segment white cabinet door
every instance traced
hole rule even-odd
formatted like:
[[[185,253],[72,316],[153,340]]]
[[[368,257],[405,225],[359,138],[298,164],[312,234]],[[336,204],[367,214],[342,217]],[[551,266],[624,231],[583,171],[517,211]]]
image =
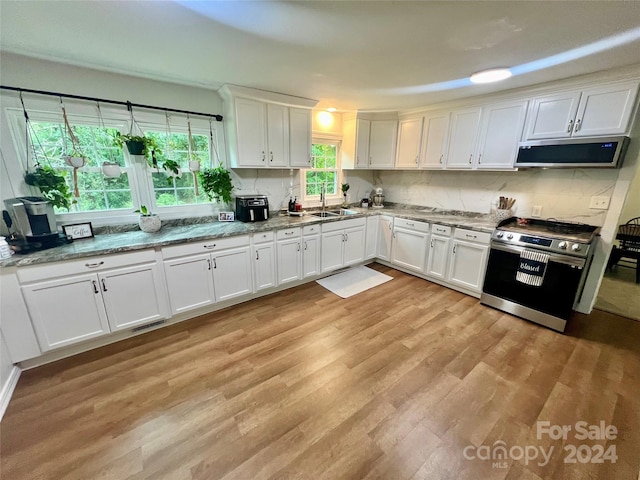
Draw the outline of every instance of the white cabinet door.
[[[632,113],[638,87],[638,82],[626,82],[618,84],[607,85],[584,90],[582,94],[574,125],[573,136],[579,137],[584,136],[609,135],[622,134],[626,132],[630,117]]]
[[[390,168],[394,166],[397,135],[398,122],[394,120],[372,120],[370,127],[369,150],[369,168]]]
[[[479,128],[480,108],[474,108],[472,109],[465,109],[452,112],[451,121],[451,132],[449,141],[446,167],[454,169],[469,169],[473,168],[473,157],[475,152]]]
[[[277,244],[278,270],[278,284],[283,284],[299,280],[301,278],[302,264],[302,249],[300,236],[287,240],[279,240]]]
[[[406,229],[394,227],[391,260],[392,263],[405,268],[422,273],[424,272],[426,266],[427,250],[429,246],[428,239],[428,234],[422,232]]]
[[[478,169],[489,169],[512,168],[518,151],[518,145],[522,136],[528,102],[524,101],[490,105],[482,108],[480,134],[480,140],[476,165]]]
[[[423,149],[421,165],[422,168],[437,169],[442,169],[446,163],[446,159],[448,135],[450,120],[450,115],[447,111],[446,113],[431,114],[426,116],[424,120],[423,139]]]
[[[370,133],[371,123],[369,120],[361,119],[356,119],[355,159],[355,168],[369,168],[369,153]]]
[[[401,169],[418,169],[420,158],[421,143],[423,127],[423,118],[414,118],[412,119],[405,119],[399,122],[398,136],[397,153],[395,167]]]
[[[365,227],[357,227],[344,230],[345,238],[343,249],[343,266],[348,266],[362,262],[364,259],[365,237]]]
[[[268,167],[285,167],[289,165],[289,114],[288,107],[275,104],[266,104],[267,116],[267,134],[268,156]]]
[[[312,130],[311,109],[289,107],[289,130],[290,150],[289,155],[291,167],[300,168],[309,168],[311,160],[311,148]]]
[[[320,273],[320,235],[303,236],[303,278],[319,275]]]
[[[75,275],[71,278],[64,278],[36,283],[22,286],[22,290],[41,349],[46,351],[104,335],[110,332],[105,309],[102,299],[97,275],[93,274]]]
[[[254,278],[256,291],[258,291],[276,286],[276,260],[274,243],[264,243],[256,245],[253,248]]]
[[[449,250],[450,238],[432,234],[431,237],[427,265],[427,275],[428,275],[441,280],[445,280],[447,275],[447,269],[449,258]]]
[[[383,260],[390,261],[391,259],[392,236],[393,222],[393,217],[387,216],[381,216],[379,217],[377,248],[377,257]]]
[[[175,314],[209,305],[215,303],[215,296],[212,269],[212,262],[210,254],[201,254],[164,261],[164,267],[172,313]]]
[[[337,231],[322,233],[321,248],[321,274],[343,267],[343,254],[344,232],[342,229]]]
[[[226,250],[212,255],[214,284],[216,295],[216,300],[221,301],[252,293],[252,286],[250,254],[250,247]]]
[[[158,264],[152,264],[135,266],[108,271],[98,275],[108,319],[112,332],[131,328],[135,326],[166,318],[165,299],[163,284]]]
[[[580,91],[571,91],[563,93],[535,98],[533,102],[527,126],[526,139],[530,140],[554,138],[563,138],[570,137],[573,129],[574,120],[578,109],[581,93]]]
[[[448,278],[449,282],[477,292],[481,291],[484,278],[488,250],[489,246],[454,239]]]
[[[365,258],[370,259],[375,258],[377,253],[377,245],[379,220],[379,216],[367,216],[366,230],[365,251]]]
[[[265,167],[267,164],[267,148],[266,127],[265,123],[266,119],[266,104],[262,102],[254,100],[242,98],[235,98],[237,134],[238,166],[245,167]]]

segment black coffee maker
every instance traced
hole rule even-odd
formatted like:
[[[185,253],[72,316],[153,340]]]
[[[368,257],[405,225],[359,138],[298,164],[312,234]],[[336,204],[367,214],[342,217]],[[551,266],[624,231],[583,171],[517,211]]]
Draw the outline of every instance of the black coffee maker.
[[[66,237],[58,232],[53,207],[46,198],[31,196],[4,199],[5,209],[3,217],[12,236],[8,240],[10,245],[17,251],[22,252],[54,247],[69,241]]]

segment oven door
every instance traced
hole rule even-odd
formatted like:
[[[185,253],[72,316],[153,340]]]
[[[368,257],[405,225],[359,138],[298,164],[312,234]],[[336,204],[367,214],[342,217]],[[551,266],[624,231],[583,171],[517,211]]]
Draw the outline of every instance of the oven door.
[[[564,255],[549,253],[549,260],[542,285],[538,286],[527,285],[516,280],[516,275],[520,262],[520,255],[525,249],[521,247],[492,242],[483,289],[481,301],[483,303],[550,327],[562,332],[572,309],[581,281],[586,261],[585,259]]]

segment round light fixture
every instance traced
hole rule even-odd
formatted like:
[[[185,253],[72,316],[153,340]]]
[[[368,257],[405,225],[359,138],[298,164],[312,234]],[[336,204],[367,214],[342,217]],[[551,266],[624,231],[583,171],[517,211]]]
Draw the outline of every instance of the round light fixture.
[[[327,107],[327,111],[332,113],[337,111],[337,108],[333,107],[329,107],[328,109]]]
[[[470,81],[473,83],[489,83],[504,80],[512,76],[511,71],[507,68],[494,68],[474,73],[470,77]]]

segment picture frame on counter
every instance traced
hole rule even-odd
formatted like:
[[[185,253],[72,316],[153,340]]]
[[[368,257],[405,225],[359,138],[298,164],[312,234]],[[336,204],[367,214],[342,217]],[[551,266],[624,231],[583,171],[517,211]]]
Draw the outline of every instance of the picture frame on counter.
[[[94,233],[91,222],[85,222],[83,223],[71,224],[62,226],[63,231],[65,236],[74,240],[79,239],[85,239],[94,237]]]
[[[221,222],[233,222],[235,219],[235,213],[233,212],[219,212],[218,215],[218,220]]]

